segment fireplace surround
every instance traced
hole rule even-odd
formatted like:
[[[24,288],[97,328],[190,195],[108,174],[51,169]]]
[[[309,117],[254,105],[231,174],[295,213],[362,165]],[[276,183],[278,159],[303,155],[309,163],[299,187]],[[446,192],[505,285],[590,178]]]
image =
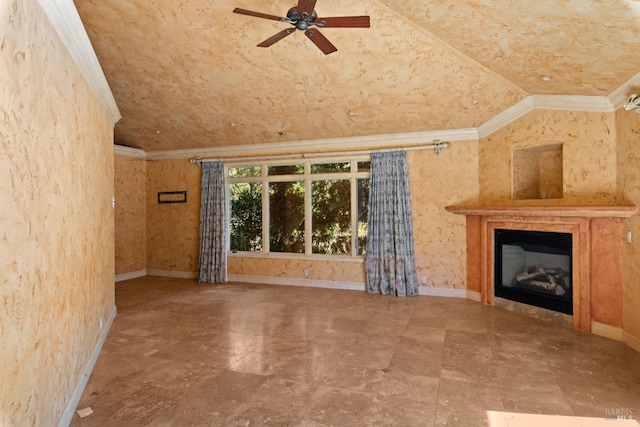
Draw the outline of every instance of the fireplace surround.
[[[501,229],[571,234],[572,318],[573,327],[583,331],[591,331],[592,322],[616,328],[622,327],[622,267],[623,235],[622,220],[631,216],[635,211],[635,206],[533,206],[515,205],[511,206],[450,206],[446,208],[449,212],[466,215],[467,241],[467,291],[478,296],[482,303],[493,305],[495,294],[495,270],[494,266],[495,246],[495,230]]]

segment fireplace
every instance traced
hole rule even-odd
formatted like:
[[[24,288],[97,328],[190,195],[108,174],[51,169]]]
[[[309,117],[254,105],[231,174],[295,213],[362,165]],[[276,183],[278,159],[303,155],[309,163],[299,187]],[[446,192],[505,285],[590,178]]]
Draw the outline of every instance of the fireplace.
[[[571,320],[574,328],[584,331],[591,331],[593,326],[602,334],[608,328],[620,328],[622,324],[623,242],[623,219],[631,217],[636,210],[636,206],[561,206],[551,205],[529,206],[516,204],[509,206],[448,206],[447,211],[466,216],[467,240],[467,296],[493,306],[495,299],[509,302],[504,298],[495,296],[495,231],[499,229],[571,234],[571,291],[573,304]],[[543,310],[557,315],[551,319],[567,317],[558,312]]]
[[[501,229],[495,228],[494,233],[494,290],[495,296],[571,315],[573,314],[572,261],[572,233],[551,232],[546,231]]]

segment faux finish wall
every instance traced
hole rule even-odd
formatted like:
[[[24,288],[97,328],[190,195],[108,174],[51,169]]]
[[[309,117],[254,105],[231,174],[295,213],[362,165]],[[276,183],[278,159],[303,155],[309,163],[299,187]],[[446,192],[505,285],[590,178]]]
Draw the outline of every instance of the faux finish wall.
[[[264,277],[280,279],[292,279],[298,281],[298,284],[304,284],[304,280],[325,281],[332,281],[353,284],[360,284],[365,282],[365,276],[364,263],[360,262],[303,260],[304,259],[286,259],[274,257],[267,258],[259,257],[249,257],[233,254],[228,259],[228,275]],[[304,276],[304,269],[309,271],[309,276]]]
[[[479,171],[480,191],[480,200],[482,204],[504,203],[512,199],[511,181],[512,150],[537,147],[552,144],[562,144],[563,156],[564,196],[561,200],[537,201],[542,204],[548,203],[594,205],[615,203],[617,198],[617,151],[615,113],[576,112],[562,111],[535,110],[482,140],[480,146],[480,167]],[[532,204],[531,199],[521,203]]]
[[[621,109],[616,114],[617,132],[619,144],[619,151],[618,156],[620,172],[620,183],[621,199],[640,207],[640,114],[628,112]],[[624,261],[623,316],[623,326],[626,333],[632,335],[635,339],[638,349],[640,349],[640,244],[640,216],[637,212],[633,217],[625,221],[625,232],[632,232],[632,243],[624,243]]]
[[[114,274],[113,215],[111,200],[113,193],[113,127],[71,59],[37,2],[25,0],[8,0],[0,4],[0,27],[3,33],[0,45],[0,195],[0,335],[0,426],[56,426],[101,335],[99,318],[107,320],[114,309]]]
[[[115,176],[114,185],[114,193],[116,198],[115,219],[115,275],[146,270],[146,181],[147,177],[146,168],[146,161],[131,157],[116,155],[114,159]]]
[[[455,288],[465,289],[465,218],[445,211],[444,206],[478,199],[478,184],[477,141],[453,142],[450,148],[442,151],[438,157],[433,150],[409,151],[408,156],[412,196],[418,276],[427,276],[427,287]],[[185,160],[148,161],[147,202],[147,267],[149,271],[180,272],[195,273],[198,259],[199,201],[200,169]],[[363,262],[355,262],[245,257],[232,254],[228,259],[228,275],[356,283],[364,283],[365,279]],[[157,191],[177,191],[186,190],[188,194],[188,204],[157,204]],[[310,275],[306,278],[303,273],[306,268]]]
[[[427,287],[465,289],[466,273],[466,225],[464,216],[449,213],[444,208],[450,205],[470,203],[478,199],[478,141],[473,141],[451,142],[451,147],[444,150],[437,156],[433,150],[409,151],[408,155],[416,252],[416,261],[418,277],[427,276]]]
[[[198,261],[200,198],[200,169],[185,159],[173,160],[151,161],[147,162],[147,195],[146,199],[147,211],[147,269],[151,274],[155,271],[186,272],[195,273]],[[187,191],[187,203],[177,203],[159,204],[157,193],[166,191]]]

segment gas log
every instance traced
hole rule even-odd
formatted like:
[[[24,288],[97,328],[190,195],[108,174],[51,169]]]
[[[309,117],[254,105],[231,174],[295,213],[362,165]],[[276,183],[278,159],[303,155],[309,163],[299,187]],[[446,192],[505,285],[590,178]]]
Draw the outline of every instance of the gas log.
[[[541,266],[525,266],[523,272],[517,275],[512,281],[512,286],[517,287],[528,287],[542,291],[552,293],[558,296],[564,296],[569,289],[568,283],[564,279],[569,275],[569,271],[564,270],[560,268],[545,268]]]

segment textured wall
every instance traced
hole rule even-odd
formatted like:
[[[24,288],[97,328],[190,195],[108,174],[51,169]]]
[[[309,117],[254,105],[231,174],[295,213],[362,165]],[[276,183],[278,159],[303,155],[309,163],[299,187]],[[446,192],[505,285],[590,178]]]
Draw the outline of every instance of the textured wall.
[[[512,156],[512,185],[513,199],[533,199],[540,198],[540,153],[535,150],[527,149],[525,150],[514,150]]]
[[[465,241],[465,218],[444,211],[444,206],[478,199],[478,183],[477,142],[453,142],[451,148],[445,150],[438,156],[431,150],[408,152],[413,208],[418,276],[427,276],[429,287],[457,288],[464,289],[466,260]],[[148,240],[147,258],[149,270],[182,271],[195,272],[197,267],[200,169],[185,160],[148,162],[147,226]],[[228,260],[228,271],[230,275],[240,275],[304,279],[303,270],[309,268],[309,279],[323,281],[355,282],[364,283],[364,265],[359,262],[330,262],[305,260],[246,257],[231,255]],[[179,204],[157,205],[157,191],[188,190],[188,201],[187,205]]]
[[[186,159],[178,160],[147,161],[147,195],[146,199],[147,213],[147,270],[191,272],[195,272],[197,268],[199,239],[200,189],[200,168],[191,164]],[[158,204],[156,193],[166,191],[184,191],[187,190],[187,204],[180,203]]]
[[[540,154],[540,191],[544,191],[547,199],[556,199],[563,198],[563,162],[562,149],[557,150],[546,151]]]
[[[480,146],[480,199],[483,204],[500,203],[511,200],[511,184],[512,150],[562,143],[563,149],[564,198],[554,201],[537,201],[541,204],[549,203],[594,205],[615,203],[617,199],[617,168],[615,126],[615,113],[599,113],[535,110],[482,140]],[[530,204],[530,200],[522,203]]]
[[[112,194],[113,190],[113,128],[36,2],[24,0],[9,0],[0,4],[0,27],[3,33],[0,49],[0,186],[0,329],[0,426],[53,426],[57,424],[100,335],[99,317],[107,318],[114,308],[114,263]]]
[[[115,230],[115,274],[121,274],[134,272],[146,269],[146,161],[131,157],[116,155],[114,159],[114,169],[115,173],[114,192],[116,199],[116,207],[114,212]]]
[[[294,279],[309,280],[346,282],[351,283],[365,283],[365,277],[364,264],[361,262],[325,261],[294,259],[243,257],[239,255],[233,255],[228,258],[228,275],[257,276]],[[304,277],[304,269],[309,269],[309,277]]]
[[[478,142],[452,142],[451,147],[444,150],[438,156],[432,150],[414,151],[408,152],[416,251],[416,261],[418,277],[427,276],[427,286],[432,287],[465,289],[466,271],[466,230],[465,217],[447,212],[444,207],[456,204],[470,203],[478,199]]]
[[[189,163],[186,159],[156,161],[148,162],[147,177],[147,269],[151,271],[155,270],[196,273],[198,261],[200,197],[200,177],[201,169]],[[245,257],[233,255],[228,258],[228,274],[239,275],[305,279],[303,269],[309,269],[310,276],[306,279],[317,280],[331,280],[349,282],[364,282],[364,268],[362,263],[342,262],[329,263],[304,260]],[[181,191],[186,189],[188,204],[157,204],[157,191]]]
[[[619,146],[620,187],[622,200],[640,206],[640,114],[631,113],[620,109],[616,114],[617,130]],[[640,343],[640,282],[640,216],[637,212],[631,219],[625,220],[625,230],[632,232],[633,240],[632,244],[624,243],[624,249],[623,327],[625,331],[634,336]]]
[[[513,199],[523,199],[562,198],[563,186],[562,148],[560,144],[555,144],[535,148],[514,150],[512,154],[512,183]]]

